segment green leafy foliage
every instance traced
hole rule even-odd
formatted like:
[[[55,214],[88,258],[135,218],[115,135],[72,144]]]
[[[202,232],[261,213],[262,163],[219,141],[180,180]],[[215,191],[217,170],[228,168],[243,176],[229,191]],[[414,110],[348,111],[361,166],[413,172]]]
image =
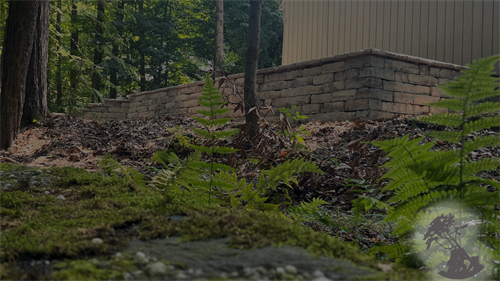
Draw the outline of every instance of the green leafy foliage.
[[[303,135],[311,135],[310,132],[306,131],[304,126],[301,126],[298,131],[290,126],[288,120],[292,119],[292,118],[296,121],[307,119],[306,115],[302,115],[296,110],[297,106],[293,105],[290,109],[286,108],[279,108],[279,111],[286,117],[283,123],[288,125],[283,127],[281,130],[284,135],[290,139],[294,148],[299,148],[304,147],[304,143]],[[295,115],[292,115],[292,111],[295,111]],[[280,134],[280,132],[277,133]]]
[[[121,172],[127,180],[130,186],[135,188],[139,186],[144,186],[145,182],[143,179],[143,175],[136,170],[132,168],[128,167],[124,167],[117,162],[110,154],[106,153],[104,158],[100,159],[97,164],[99,168],[109,175],[114,175],[118,172]]]
[[[465,208],[481,213],[485,228],[481,229],[484,240],[493,250],[495,259],[500,260],[500,243],[497,237],[500,232],[498,221],[498,211],[493,211],[498,202],[498,197],[488,192],[488,187],[500,188],[500,183],[479,177],[476,173],[497,169],[500,164],[499,159],[487,158],[472,162],[467,155],[477,149],[500,144],[500,136],[474,137],[473,133],[500,125],[498,114],[489,117],[479,116],[480,114],[500,111],[500,103],[486,102],[476,104],[472,102],[498,95],[497,78],[491,77],[494,63],[500,60],[500,55],[487,58],[478,60],[466,70],[462,71],[464,75],[444,86],[439,86],[444,92],[454,98],[435,102],[429,105],[454,110],[450,112],[421,117],[420,121],[455,127],[456,131],[445,131],[431,132],[427,135],[439,140],[457,144],[457,150],[441,151],[433,151],[434,140],[421,145],[423,137],[410,139],[408,135],[401,138],[371,142],[386,152],[390,160],[382,166],[390,169],[382,178],[390,180],[383,190],[395,193],[387,203],[395,204],[393,209],[389,207],[385,222],[395,225],[392,234],[400,236],[400,244],[381,246],[370,250],[374,253],[385,253],[390,258],[407,263],[408,244],[403,239],[417,227],[417,218],[423,214],[422,210],[433,210],[435,206],[448,201],[458,203]],[[360,197],[353,202],[355,214],[373,207],[386,207],[376,201],[366,197]],[[438,256],[428,264],[438,264],[443,258]]]
[[[230,108],[220,108],[226,104],[207,74],[205,84],[198,103],[208,109],[197,110],[203,117],[194,117],[205,129],[190,128],[204,140],[202,145],[189,144],[194,151],[187,158],[181,161],[174,152],[159,151],[153,156],[152,161],[162,164],[165,168],[151,183],[154,187],[173,193],[206,203],[213,203],[230,208],[243,207],[252,210],[278,212],[280,204],[274,204],[269,196],[273,192],[278,199],[286,199],[281,204],[289,206],[291,200],[287,188],[291,189],[293,183],[298,184],[297,177],[300,173],[306,172],[323,174],[321,170],[313,163],[301,158],[290,160],[268,170],[261,171],[257,183],[247,183],[245,179],[238,179],[234,168],[224,164],[216,162],[216,155],[233,153],[240,150],[220,145],[220,140],[236,134],[239,130],[220,130],[219,127],[229,122],[230,118],[217,118],[218,115],[228,112]],[[309,203],[304,203],[300,206],[289,207],[286,211],[294,220],[309,220],[313,218],[327,222],[330,221],[325,214],[319,212],[319,206],[328,203],[318,198]],[[208,163],[201,160],[202,154],[208,158]]]

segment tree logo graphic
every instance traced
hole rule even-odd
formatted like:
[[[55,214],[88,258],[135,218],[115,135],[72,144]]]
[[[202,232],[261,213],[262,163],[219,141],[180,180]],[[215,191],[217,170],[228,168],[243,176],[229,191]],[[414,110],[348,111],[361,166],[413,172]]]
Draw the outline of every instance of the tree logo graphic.
[[[424,236],[423,240],[426,240],[427,250],[430,248],[432,243],[434,242],[444,249],[450,251],[450,258],[447,263],[448,269],[447,271],[440,271],[439,274],[444,277],[451,279],[465,279],[473,276],[480,272],[485,267],[479,263],[479,257],[477,256],[470,257],[468,253],[463,249],[457,240],[457,236],[461,235],[460,230],[469,226],[467,225],[457,226],[453,225],[454,221],[454,215],[450,213],[448,216],[442,215],[437,217],[431,222],[428,230]],[[444,244],[440,243],[441,240],[446,240],[450,246],[446,247]]]

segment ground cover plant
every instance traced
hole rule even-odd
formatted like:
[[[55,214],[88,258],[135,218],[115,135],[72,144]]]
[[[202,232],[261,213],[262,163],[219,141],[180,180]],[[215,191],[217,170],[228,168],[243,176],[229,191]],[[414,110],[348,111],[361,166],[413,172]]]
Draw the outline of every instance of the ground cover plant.
[[[203,130],[203,126],[193,118],[144,118],[135,120],[98,122],[56,117],[27,128],[11,150],[0,152],[2,162],[21,163],[39,167],[46,166],[77,165],[99,173],[71,168],[54,168],[42,173],[56,176],[55,182],[48,186],[34,180],[17,185],[7,172],[19,170],[18,166],[2,164],[0,178],[1,183],[2,245],[11,245],[2,252],[2,278],[20,279],[26,271],[15,272],[15,263],[8,263],[9,258],[14,261],[39,257],[70,258],[67,262],[61,263],[53,276],[63,279],[83,279],[96,275],[95,279],[119,278],[123,272],[137,269],[133,263],[110,261],[106,263],[121,268],[112,272],[100,269],[98,264],[80,258],[106,254],[121,247],[126,238],[137,237],[145,239],[179,235],[187,239],[208,239],[222,235],[230,237],[234,247],[251,247],[272,243],[308,246],[313,252],[330,254],[367,263],[378,270],[378,264],[394,260],[373,246],[392,247],[399,239],[391,234],[391,225],[384,222],[386,212],[373,209],[367,211],[361,204],[357,225],[351,209],[351,201],[360,195],[374,204],[387,204],[393,193],[380,192],[387,181],[378,181],[387,170],[380,166],[388,161],[383,151],[367,142],[388,140],[409,134],[408,139],[417,139],[432,131],[457,131],[451,127],[427,123],[403,117],[387,120],[326,123],[311,122],[302,126],[312,135],[301,135],[308,149],[294,149],[293,143],[282,130],[282,124],[262,121],[261,138],[251,151],[205,154],[196,151],[191,145],[210,147],[214,141],[217,145],[238,149],[242,140],[239,134],[227,139],[205,138],[188,127]],[[202,180],[209,186],[192,199],[187,193],[199,192],[181,185],[176,189],[187,196],[177,196],[176,192],[166,192],[171,186],[157,186],[160,190],[151,187],[151,180],[163,169],[173,172],[186,172],[194,152],[199,154],[198,161],[207,168],[213,163],[229,165],[235,172],[221,172],[216,169],[204,169],[199,173],[184,173],[193,175],[192,180]],[[288,186],[278,178],[273,181],[268,172],[285,167],[294,161],[314,163],[320,173],[300,172],[286,177],[293,177]],[[262,211],[257,204],[249,206],[253,199],[237,193],[246,187],[249,192],[257,192],[261,175],[264,179],[259,195],[268,205],[279,205],[279,212]],[[488,161],[483,159],[500,157],[498,146],[486,146],[468,155],[467,161]],[[439,140],[434,142],[434,148],[441,151],[460,150],[461,144]],[[357,247],[366,252],[378,253],[377,259],[353,258],[350,251]],[[500,133],[497,126],[474,133],[475,138],[499,137]],[[482,178],[498,182],[500,175],[498,168],[478,173]],[[228,182],[241,183],[240,188],[227,190],[213,180],[223,176]],[[401,273],[401,267],[393,266],[392,279],[410,279],[414,271]],[[329,204],[309,210],[301,202],[313,202],[317,197]],[[170,149],[162,161],[152,161],[155,152]],[[205,133],[218,132],[233,127],[233,123],[227,123]],[[179,214],[190,219],[182,221],[172,221],[167,218]],[[102,237],[104,242],[101,246],[91,243],[94,237]],[[36,242],[47,241],[44,249],[36,249]],[[284,213],[297,222],[291,224],[279,213]],[[303,242],[315,239],[324,241],[313,245]],[[15,242],[15,237],[23,237],[23,243]],[[258,232],[263,229],[269,229],[266,235]],[[422,140],[425,144],[432,140],[428,137]],[[182,129],[165,130],[165,126]],[[488,192],[499,190],[490,186]],[[31,218],[41,218],[39,224]],[[61,194],[66,200],[56,199]],[[276,188],[269,188],[271,182]]]

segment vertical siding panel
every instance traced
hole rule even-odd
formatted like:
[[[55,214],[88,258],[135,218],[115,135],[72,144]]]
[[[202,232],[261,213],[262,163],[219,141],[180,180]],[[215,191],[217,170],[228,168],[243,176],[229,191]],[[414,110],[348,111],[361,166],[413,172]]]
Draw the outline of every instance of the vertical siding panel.
[[[299,50],[301,46],[300,43],[300,34],[299,29],[300,11],[299,7],[300,3],[299,1],[290,1],[290,5],[289,3],[290,8],[293,12],[289,21],[292,25],[293,26],[292,31],[293,40],[289,43],[293,44],[292,49],[292,56],[293,58],[292,63],[294,62],[298,62],[299,60]]]
[[[411,52],[410,54],[414,56],[419,56],[419,50],[420,44],[419,46],[420,36],[420,0],[413,0],[411,1],[413,8],[412,6],[413,12],[412,34],[412,41]]]
[[[482,30],[482,25],[483,3],[484,1],[480,0],[473,1],[472,30],[472,42],[471,61],[481,58],[481,49],[482,35],[483,37]]]
[[[348,52],[351,51],[350,47],[351,29],[351,2],[353,1],[344,1],[345,5],[345,24],[344,43],[343,41],[344,47],[344,52]]]
[[[319,42],[318,37],[318,27],[317,23],[318,19],[318,0],[309,0],[308,4],[310,8],[309,16],[309,20],[308,24],[310,25],[309,29],[311,33],[311,40],[309,44],[310,50],[310,55],[307,59],[316,59],[317,57],[317,47]]]
[[[334,10],[334,27],[333,46],[333,51],[332,55],[336,55],[340,53],[339,48],[340,42],[340,1],[336,0],[338,1],[335,1]]]
[[[445,61],[445,37],[446,15],[446,2],[444,1],[437,1],[437,10],[436,19],[437,17],[436,26],[436,54],[435,59],[441,61]]]
[[[463,16],[464,12],[463,7],[463,0],[458,0],[456,1],[455,2],[455,16],[454,23],[455,21],[454,30],[454,49],[453,62],[457,64],[462,64],[463,52],[462,43],[463,45]]]
[[[463,47],[462,64],[472,63],[471,56],[472,58],[472,24],[473,26],[472,18],[472,14],[473,4],[471,0],[464,1],[464,5],[463,28]]]
[[[328,52],[328,48],[329,40],[328,34],[329,24],[328,26],[329,18],[329,7],[330,1],[323,0],[323,32],[322,36],[324,37],[322,47],[322,57],[324,57],[329,56]]]
[[[345,48],[344,44],[345,40],[345,1],[343,0],[340,1],[339,12],[340,16],[339,17],[339,22],[340,20],[339,27],[339,37],[338,35],[339,41],[339,46],[338,53],[344,53]]]
[[[390,24],[391,18],[391,1],[387,0],[383,0],[383,9],[384,13],[383,22],[383,39],[382,46],[383,50],[387,50],[387,52],[390,48],[390,34],[391,28]]]
[[[500,2],[495,0],[494,5],[494,10],[493,27],[492,25],[493,32],[492,37],[493,41],[492,48],[492,53],[485,56],[497,55],[500,54],[500,21],[499,17],[500,13]],[[499,64],[497,61],[497,71],[499,71]]]
[[[353,51],[357,50],[356,46],[357,32],[357,25],[359,24],[357,15],[358,9],[358,1],[354,0],[355,1],[350,1],[352,6],[351,7],[351,19],[350,17],[351,26],[350,30],[351,30],[350,40],[350,44],[349,48],[352,52]]]
[[[371,1],[364,1],[363,9],[364,7],[363,16],[364,20],[363,25],[363,32],[362,45],[362,49],[366,49],[370,47],[370,29],[371,17],[370,19],[371,10],[370,12],[371,6]]]
[[[429,42],[428,38],[429,34],[428,35],[429,27],[429,1],[425,0],[421,0],[423,1],[420,1],[420,30],[419,51],[419,56],[424,58],[428,58],[428,46]]]
[[[390,1],[391,16],[390,19],[390,43],[389,48],[388,50],[392,52],[397,52],[397,47],[396,49],[397,44],[397,40],[398,22],[397,18],[398,6],[398,1]]]
[[[384,29],[383,25],[384,19],[384,4],[382,0],[378,0],[377,2],[376,0],[376,18],[377,16],[376,23],[376,43],[375,48],[383,50],[383,37]]]
[[[291,2],[289,1],[285,1],[282,3],[283,7],[283,18],[284,22],[283,29],[284,32],[283,37],[283,48],[282,61],[282,65],[288,64],[293,60],[291,54],[292,49],[294,45],[293,46],[294,41],[291,37],[292,33],[290,29],[291,27],[290,23],[291,17],[291,13],[290,6]]]
[[[430,59],[436,59],[436,38],[437,28],[438,28],[436,24],[437,20],[436,15],[437,17],[437,9],[438,1],[430,1],[429,4],[429,17],[428,38],[428,52],[427,57]]]
[[[377,15],[376,11],[377,3],[375,0],[369,1],[370,3],[370,11],[369,9],[370,14],[370,18],[369,35],[369,48],[375,48],[376,46],[376,25]]]
[[[313,24],[312,22],[314,18],[313,15],[313,7],[310,2],[311,1],[305,1],[305,3],[307,7],[307,17],[306,21],[307,29],[307,43],[306,41],[307,47],[306,60],[311,60],[313,56],[313,52],[315,44],[315,42],[313,42]]]
[[[296,25],[297,20],[296,9],[296,1],[292,1],[288,0],[282,2],[287,4],[283,8],[283,17],[285,17],[285,11],[289,15],[288,19],[285,22],[285,27],[288,22],[289,31],[288,40],[283,40],[283,44],[290,44],[290,46],[286,46],[290,49],[289,50],[287,62],[286,64],[288,64],[296,62],[295,57],[296,52],[298,47],[298,43]],[[284,10],[286,9],[289,11]],[[285,48],[285,46],[282,47]]]
[[[305,61],[306,59],[307,47],[308,47],[307,42],[307,21],[306,23],[307,17],[307,3],[304,1],[300,1],[302,2],[300,6],[302,6],[302,8],[300,12],[300,16],[301,15],[299,20],[300,28],[301,47],[299,52],[298,55],[299,60],[297,61]]]
[[[357,18],[358,20],[356,34],[357,39],[356,40],[356,50],[362,50],[363,48],[363,34],[364,20],[365,20],[363,16],[364,8],[364,1],[357,1],[358,3],[358,14]]]
[[[396,26],[397,24],[397,37],[396,52],[400,53],[404,53],[405,39],[405,7],[406,2],[404,1],[397,1],[398,5],[397,20]]]
[[[486,57],[493,54],[492,49],[493,27],[493,19],[495,16],[494,5],[492,0],[485,0],[483,8],[482,25],[483,34],[482,41],[481,58]]]
[[[328,36],[328,42],[327,51],[329,56],[334,55],[334,51],[333,44],[337,42],[335,37],[334,34],[335,25],[334,20],[336,18],[335,13],[334,6],[335,8],[335,2],[333,1],[329,4],[328,17],[328,26],[327,30]]]
[[[455,15],[454,11],[455,7],[455,2],[450,0],[446,1],[446,17],[445,40],[445,46],[444,48],[445,60],[443,61],[451,63],[453,62],[454,46],[454,35]]]
[[[403,53],[408,54],[412,54],[412,34],[413,14],[413,6],[411,1],[405,1],[406,6],[405,9],[405,44]]]

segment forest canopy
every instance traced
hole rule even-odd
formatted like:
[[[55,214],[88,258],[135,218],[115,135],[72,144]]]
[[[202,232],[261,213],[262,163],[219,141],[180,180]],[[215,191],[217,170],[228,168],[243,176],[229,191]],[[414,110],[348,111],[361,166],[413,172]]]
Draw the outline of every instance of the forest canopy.
[[[215,1],[191,0],[111,1],[58,1],[50,1],[49,61],[48,68],[48,105],[50,110],[61,112],[70,105],[78,107],[86,106],[90,102],[98,102],[105,98],[124,97],[131,93],[150,90],[201,80],[205,75],[204,71],[211,70],[215,51]],[[224,1],[224,57],[223,68],[225,72],[231,74],[244,72],[248,33],[250,1]],[[283,22],[278,0],[263,1],[258,69],[281,65],[282,37]],[[8,2],[3,0],[0,4],[0,41],[4,38],[3,34],[8,11]]]

